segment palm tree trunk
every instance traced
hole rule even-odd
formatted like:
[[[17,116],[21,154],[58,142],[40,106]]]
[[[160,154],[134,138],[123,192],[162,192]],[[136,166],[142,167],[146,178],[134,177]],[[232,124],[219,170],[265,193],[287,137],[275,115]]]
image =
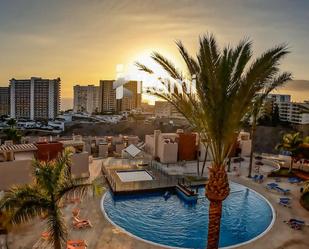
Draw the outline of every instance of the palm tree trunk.
[[[203,176],[205,167],[206,165],[206,163],[208,155],[208,144],[206,147],[205,155],[202,168],[201,176]]]
[[[220,166],[213,165],[209,170],[209,180],[206,186],[206,196],[210,202],[209,211],[209,215],[208,236],[207,249],[217,249],[219,244],[220,228],[221,219],[222,211],[222,203],[225,198],[229,195],[229,184],[227,174],[225,170],[225,165],[218,165]]]
[[[249,168],[248,177],[250,178],[252,177],[251,173],[252,173],[253,160],[253,156],[254,148],[253,150],[255,140],[256,126],[256,115],[253,116],[253,121],[251,131],[251,148],[250,157]]]
[[[228,166],[227,171],[230,172],[231,172],[231,157],[229,156],[228,162]]]
[[[292,172],[294,160],[294,159],[291,155],[291,161],[290,165],[289,172]]]
[[[199,168],[199,161],[200,163],[199,158],[199,153],[197,150],[197,175],[199,176],[200,173]]]
[[[62,249],[61,242],[59,238],[54,238],[54,249]]]
[[[208,236],[207,249],[217,249],[219,245],[220,226],[222,213],[222,201],[210,201],[209,212],[209,217]]]

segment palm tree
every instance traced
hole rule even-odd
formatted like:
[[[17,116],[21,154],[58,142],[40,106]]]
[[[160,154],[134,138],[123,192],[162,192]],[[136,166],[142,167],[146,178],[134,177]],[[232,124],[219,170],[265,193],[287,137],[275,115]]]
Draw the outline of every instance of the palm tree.
[[[16,121],[16,120],[12,118],[7,121],[7,125],[11,126],[9,128],[4,130],[5,135],[6,135],[5,139],[10,140],[11,140],[15,143],[19,143],[21,139],[22,136],[20,132],[16,127],[17,122]]]
[[[4,245],[5,243],[5,247],[6,249],[10,248],[8,246],[8,232],[9,228],[7,223],[6,225],[6,218],[5,214],[3,214],[0,210],[0,235],[4,235],[5,239]]]
[[[17,123],[15,119],[12,118],[8,120],[7,123],[11,128],[14,128],[15,127]]]
[[[282,138],[282,142],[276,146],[276,149],[280,151],[286,151],[290,152],[291,156],[291,161],[289,169],[289,172],[291,172],[293,167],[293,163],[295,156],[296,156],[299,149],[299,147],[303,142],[302,138],[300,137],[300,133],[298,132],[294,133],[290,133],[284,134],[284,136]]]
[[[288,74],[286,78],[282,78],[281,81],[273,81],[268,84],[266,84],[264,89],[262,89],[261,93],[255,98],[251,112],[252,117],[251,132],[251,150],[250,155],[249,168],[248,177],[251,178],[253,160],[254,146],[256,129],[258,117],[261,115],[261,110],[265,101],[265,100],[270,93],[271,92],[277,88],[283,85],[286,81],[291,79],[291,77],[288,77]]]
[[[214,35],[207,35],[200,38],[199,49],[195,58],[190,55],[181,42],[177,42],[178,49],[186,65],[187,72],[182,72],[177,69],[174,64],[158,52],[154,52],[151,56],[170,76],[168,80],[159,78],[160,82],[165,86],[165,91],[150,91],[155,95],[164,99],[172,104],[189,122],[201,135],[202,141],[208,141],[213,161],[209,171],[209,178],[206,188],[206,197],[210,200],[207,249],[218,249],[221,217],[222,211],[222,203],[229,194],[230,190],[226,169],[227,157],[240,130],[242,120],[246,113],[252,108],[252,104],[258,93],[264,89],[267,83],[283,82],[290,77],[290,73],[279,74],[279,62],[288,52],[285,45],[280,45],[268,50],[250,64],[252,57],[252,43],[247,40],[241,41],[235,48],[228,46],[220,50]],[[155,74],[152,69],[137,62],[139,69],[150,74]],[[181,84],[180,88],[173,88],[172,82],[179,86],[178,81],[188,80],[190,84]]]
[[[22,136],[19,130],[14,127],[10,127],[10,128],[4,130],[5,135],[5,139],[10,140],[11,140],[15,143],[19,143],[21,139]]]
[[[70,172],[71,160],[70,162],[71,150],[66,150],[56,159],[48,162],[36,161],[33,162],[33,183],[21,186],[14,187],[0,200],[0,210],[7,214],[8,218],[8,223],[13,225],[27,222],[38,216],[42,216],[43,215],[47,217],[47,226],[50,237],[49,241],[55,249],[61,249],[66,239],[67,231],[63,216],[61,209],[61,205],[65,199],[67,197],[74,194],[74,196],[83,197],[92,185],[81,180],[76,180],[71,178]]]

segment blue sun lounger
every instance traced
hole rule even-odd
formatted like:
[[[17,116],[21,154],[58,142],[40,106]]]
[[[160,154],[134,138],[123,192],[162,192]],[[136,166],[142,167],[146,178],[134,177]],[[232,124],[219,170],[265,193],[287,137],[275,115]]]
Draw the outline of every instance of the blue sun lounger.
[[[289,198],[280,198],[279,200],[279,204],[285,207],[291,207],[291,199]]]
[[[296,183],[300,183],[301,181],[302,180],[297,177],[290,177],[289,179],[288,177],[288,182],[292,184]]]
[[[305,221],[297,219],[290,219],[289,222],[292,223],[298,224],[301,225],[305,225]]]
[[[261,183],[261,181],[262,183],[264,179],[264,175],[260,175],[257,180],[257,182]]]
[[[253,181],[261,183],[263,181],[264,177],[263,175],[255,175],[252,179]]]
[[[258,175],[254,175],[254,177],[252,177],[252,180],[255,181],[257,180],[259,176]]]
[[[290,189],[284,189],[278,186],[273,188],[276,190],[276,191],[285,195],[290,193]]]
[[[266,186],[266,188],[271,190],[272,189],[276,189],[274,188],[279,186],[278,185],[277,183],[268,183]]]
[[[291,219],[288,221],[283,221],[287,224],[292,228],[296,230],[301,230],[304,225],[305,227],[306,223],[302,220],[295,219]]]

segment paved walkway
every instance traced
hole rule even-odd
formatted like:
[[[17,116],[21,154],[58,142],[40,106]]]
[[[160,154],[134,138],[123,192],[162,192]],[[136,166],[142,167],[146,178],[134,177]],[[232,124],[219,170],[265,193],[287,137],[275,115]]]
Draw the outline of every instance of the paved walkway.
[[[279,184],[283,187],[290,188],[292,192],[290,196],[293,199],[292,208],[286,208],[278,205],[279,194],[267,191],[265,187],[266,183],[274,180],[267,178],[263,184],[256,183],[246,177],[247,173],[248,161],[242,163],[239,177],[234,173],[230,173],[229,177],[233,181],[247,186],[257,191],[267,198],[276,210],[276,220],[274,225],[270,231],[261,238],[247,245],[237,248],[244,249],[309,249],[309,227],[305,227],[302,231],[295,231],[282,222],[291,218],[301,218],[309,222],[309,212],[305,210],[300,206],[299,201],[300,192],[299,191],[300,186],[289,184],[285,179]],[[81,210],[81,216],[90,219],[94,227],[86,230],[76,231],[71,228],[71,222],[70,218],[72,209],[77,205],[69,205],[63,209],[69,229],[69,239],[85,239],[88,243],[88,249],[157,249],[165,247],[154,246],[131,237],[112,226],[104,217],[100,208],[100,198],[88,198],[78,205]],[[44,231],[44,223],[39,219],[30,224],[22,226],[12,232],[9,236],[9,249],[31,249],[38,239],[42,231]],[[98,174],[100,170],[101,161],[96,161],[91,167],[92,174]],[[234,166],[238,167],[236,163]]]

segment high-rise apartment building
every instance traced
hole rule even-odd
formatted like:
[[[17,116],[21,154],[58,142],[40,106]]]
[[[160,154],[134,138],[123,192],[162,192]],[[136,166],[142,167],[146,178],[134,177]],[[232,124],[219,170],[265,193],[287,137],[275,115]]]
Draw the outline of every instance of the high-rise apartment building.
[[[10,88],[8,87],[0,87],[0,115],[9,115],[10,113]]]
[[[309,124],[309,112],[308,114],[309,107],[309,103],[308,101],[302,102],[304,103],[298,102],[291,102],[291,97],[290,95],[278,94],[269,94],[269,95],[266,101],[267,101],[272,104],[273,108],[277,106],[279,110],[279,117],[281,121],[288,122],[295,124],[302,125]]]
[[[137,81],[128,81],[123,87],[129,91],[130,95],[131,96],[124,96],[122,99],[118,100],[117,101],[117,110],[120,111],[129,111],[133,109],[137,109],[141,108],[141,89],[138,88],[141,87]]]
[[[101,80],[100,83],[100,96],[99,100],[100,104],[100,109],[99,107],[100,112],[116,112],[117,110],[116,91],[117,90],[113,88],[113,84],[114,80]]]
[[[100,88],[101,87],[92,85],[84,86],[77,85],[75,86],[74,87],[74,100],[73,111],[76,112],[81,112],[94,113],[99,112],[100,107],[99,100],[100,92]]]
[[[58,115],[60,108],[60,90],[61,82],[60,78],[54,79],[44,79],[36,77],[32,77],[29,79],[20,79],[22,80],[12,79],[10,81],[10,116],[13,118],[23,118],[32,120],[49,119],[54,119]]]
[[[141,108],[141,92],[137,81],[130,81],[123,85],[125,91],[131,93],[128,95],[124,94],[123,99],[116,99],[116,90],[113,85],[114,80],[100,80],[100,112],[112,112],[129,111],[135,109]]]

